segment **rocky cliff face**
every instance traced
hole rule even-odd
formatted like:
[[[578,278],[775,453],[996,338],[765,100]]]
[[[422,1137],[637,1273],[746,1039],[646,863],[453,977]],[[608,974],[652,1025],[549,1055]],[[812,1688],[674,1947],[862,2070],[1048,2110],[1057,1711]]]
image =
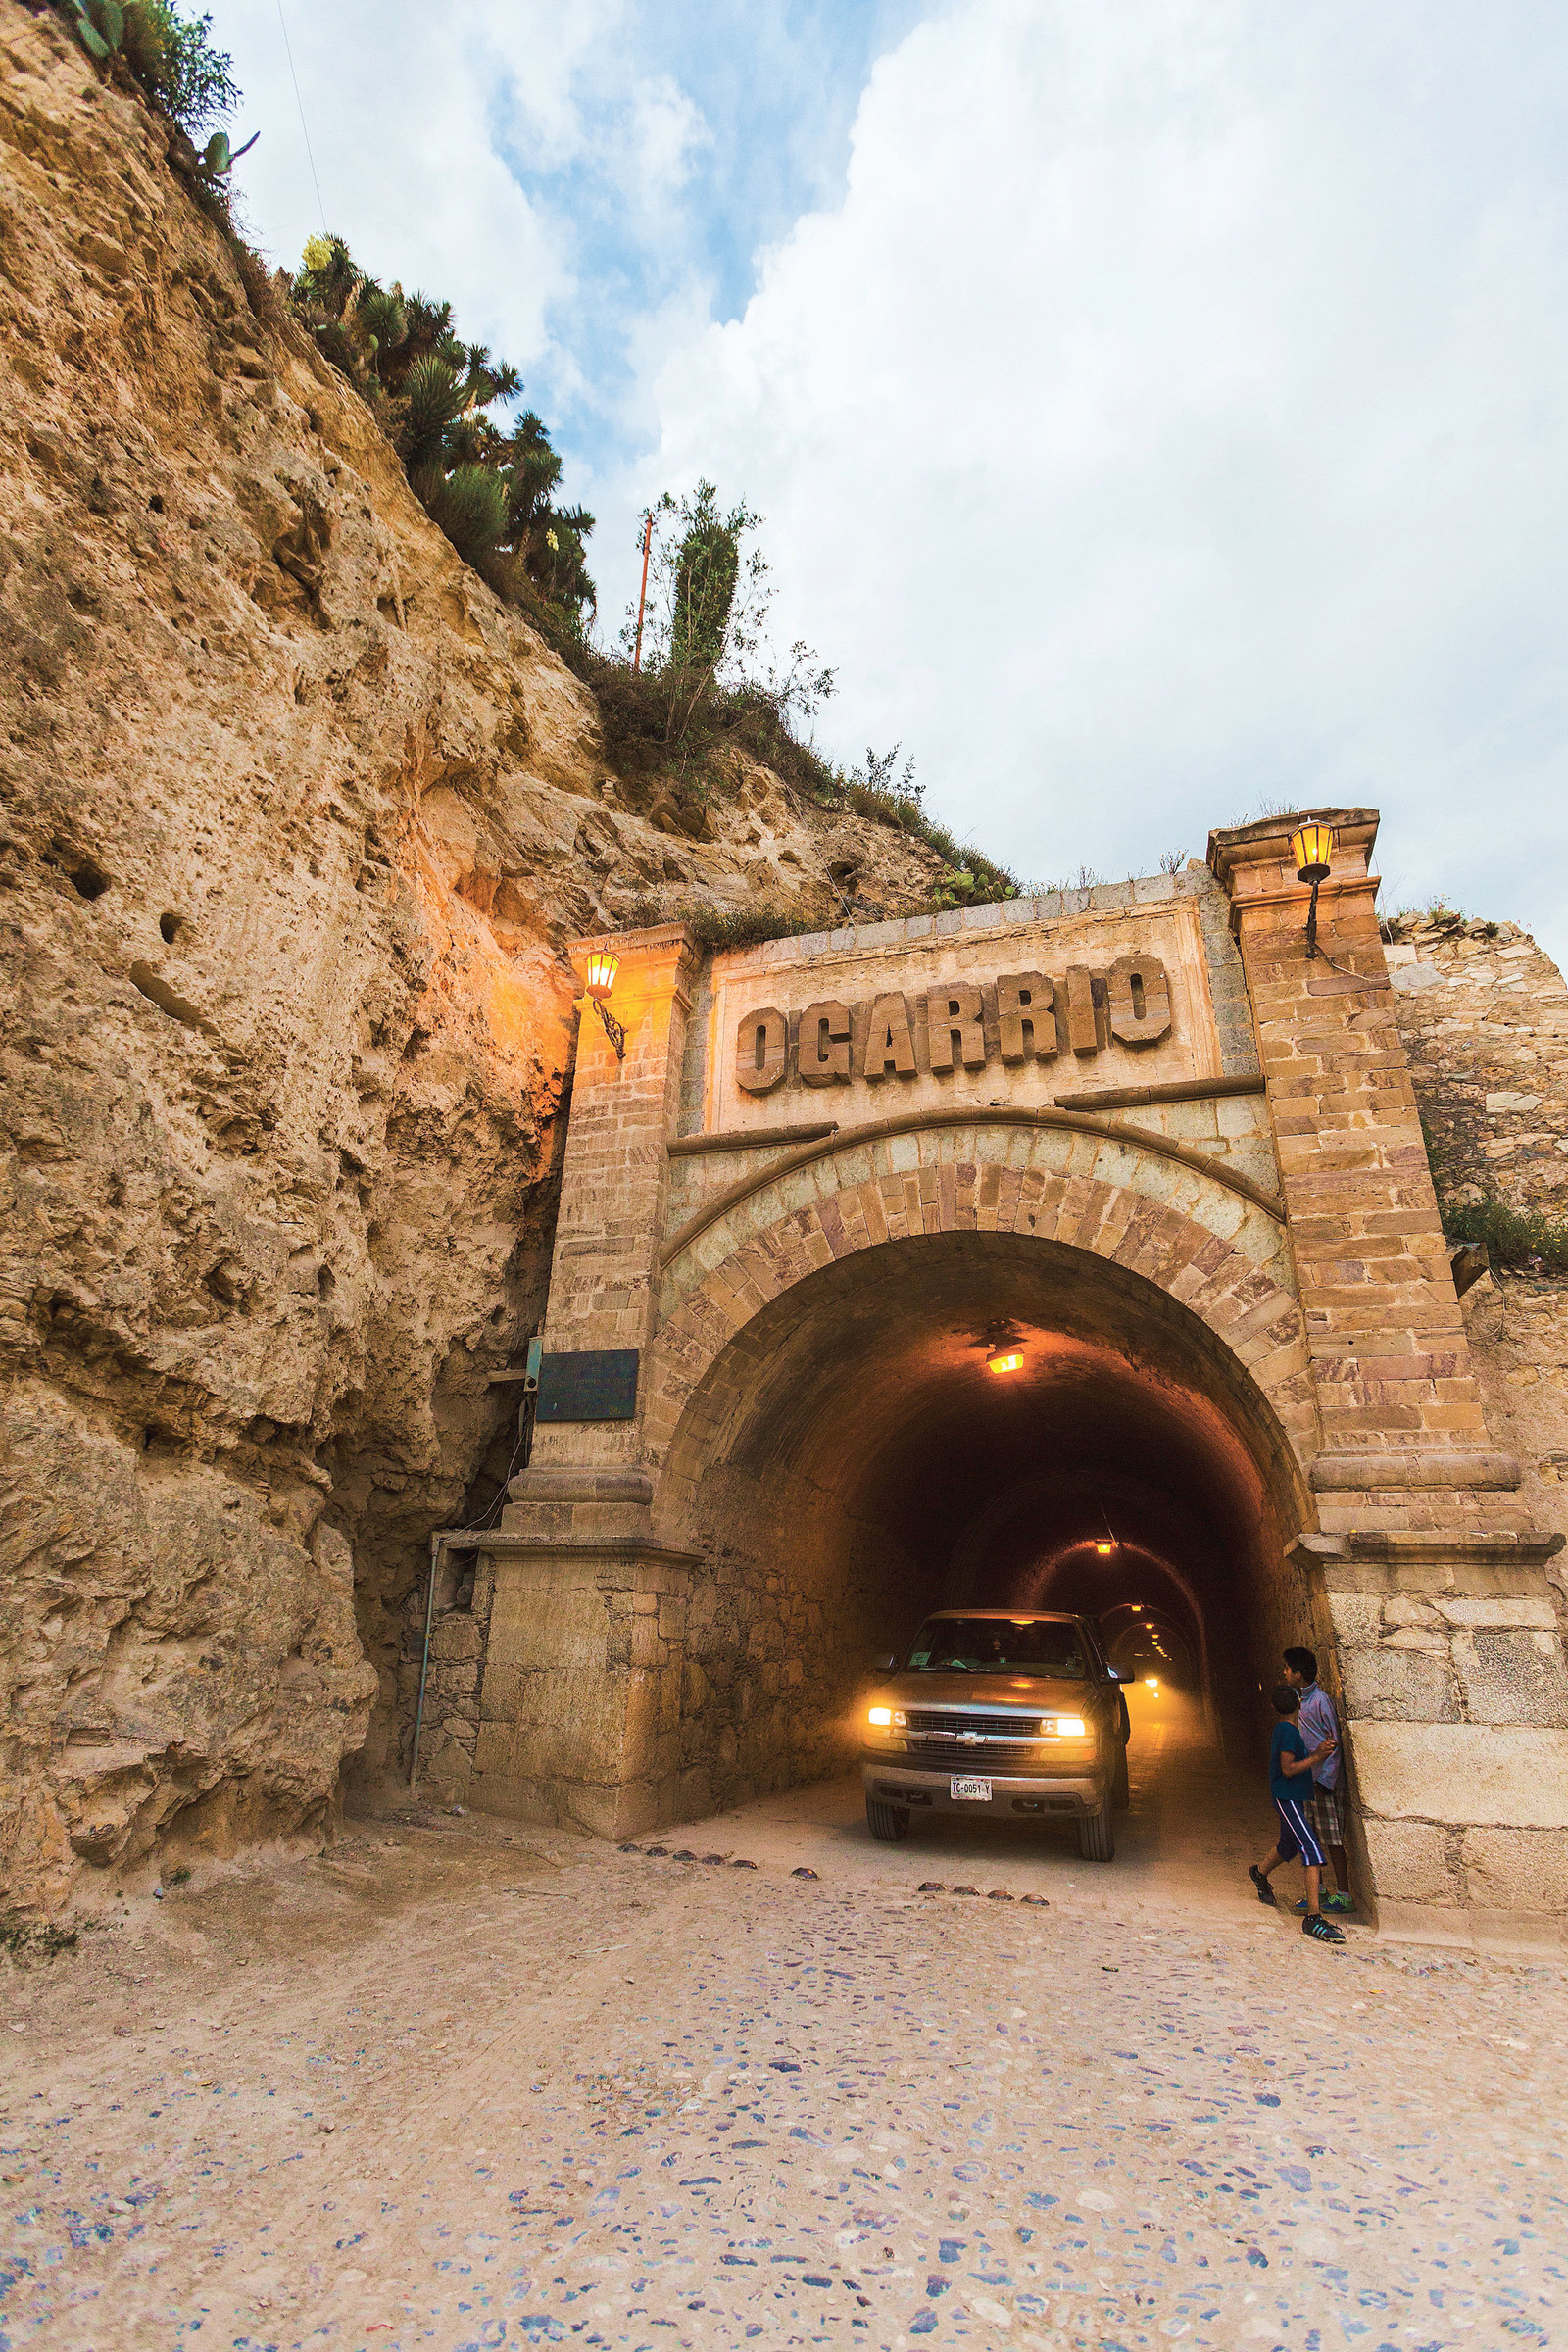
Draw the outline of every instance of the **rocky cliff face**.
[[[371,1777],[392,1764],[404,1620],[431,1529],[458,1521],[486,1453],[505,1472],[511,1407],[489,1380],[536,1322],[548,1264],[551,1143],[577,1019],[563,943],[659,890],[736,906],[763,898],[828,910],[831,867],[897,911],[926,894],[938,859],[899,836],[801,808],[763,768],[740,768],[700,844],[632,809],[606,761],[593,698],[429,525],[366,409],[303,339],[255,316],[229,246],[168,168],[164,127],[137,98],[102,84],[54,18],[0,0],[0,1214],[1,1873],[13,1903],[49,1907],[187,1850],[320,1834],[346,1757]]]
[[[1568,985],[1550,958],[1519,927],[1438,911],[1395,920],[1387,949],[1400,1033],[1408,1054],[1441,1197],[1464,1205],[1494,1199],[1515,1209],[1560,1219],[1568,1209]],[[1495,1268],[1464,1296],[1466,1323],[1493,1432],[1525,1465],[1527,1494],[1543,1527],[1562,1527],[1568,1469],[1568,1281],[1556,1274]],[[1559,1560],[1551,1573],[1568,1610],[1568,1579]]]

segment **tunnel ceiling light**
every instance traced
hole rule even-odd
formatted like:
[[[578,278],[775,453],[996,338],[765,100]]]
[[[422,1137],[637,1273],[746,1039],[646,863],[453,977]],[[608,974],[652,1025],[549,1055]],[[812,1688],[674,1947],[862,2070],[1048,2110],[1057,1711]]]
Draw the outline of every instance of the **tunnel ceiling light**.
[[[1319,886],[1329,877],[1336,839],[1332,826],[1308,821],[1291,835],[1290,849],[1300,881],[1309,885],[1311,892],[1306,929],[1307,953],[1311,958],[1322,954],[1317,945],[1317,905]]]
[[[1021,1352],[1015,1350],[992,1356],[988,1361],[988,1370],[994,1375],[1003,1375],[1014,1372],[1022,1367],[1024,1358]]]

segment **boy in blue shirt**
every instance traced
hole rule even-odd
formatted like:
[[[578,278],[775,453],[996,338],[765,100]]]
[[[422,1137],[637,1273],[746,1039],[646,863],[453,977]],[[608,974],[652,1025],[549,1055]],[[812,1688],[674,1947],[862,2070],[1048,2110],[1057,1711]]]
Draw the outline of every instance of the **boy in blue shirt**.
[[[1304,1806],[1318,1842],[1329,1858],[1334,1884],[1326,1887],[1321,1900],[1325,1912],[1353,1912],[1346,1845],[1342,1760],[1338,1749],[1339,1726],[1333,1703],[1319,1683],[1317,1658],[1311,1649],[1298,1645],[1284,1650],[1285,1680],[1300,1694],[1298,1727],[1309,1746],[1331,1741],[1334,1747],[1322,1764],[1315,1767]]]
[[[1319,1903],[1320,1875],[1326,1859],[1306,1812],[1314,1769],[1337,1744],[1328,1740],[1309,1752],[1296,1721],[1299,1706],[1298,1692],[1289,1685],[1278,1686],[1271,1697],[1278,1718],[1270,1749],[1270,1790],[1281,1829],[1276,1852],[1250,1867],[1250,1874],[1261,1903],[1277,1908],[1277,1899],[1269,1881],[1274,1870],[1299,1853],[1305,1872],[1308,1903],[1302,1925],[1304,1934],[1316,1940],[1343,1944],[1344,1934],[1321,1915]]]

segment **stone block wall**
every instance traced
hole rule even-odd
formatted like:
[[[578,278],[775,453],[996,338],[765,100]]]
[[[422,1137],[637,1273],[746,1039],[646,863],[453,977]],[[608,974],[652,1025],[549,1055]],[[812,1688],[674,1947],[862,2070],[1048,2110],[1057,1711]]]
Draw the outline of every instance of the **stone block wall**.
[[[471,1595],[471,1599],[439,1607],[433,1617],[420,1741],[418,1788],[426,1796],[441,1803],[466,1802],[470,1798],[495,1578],[488,1560],[451,1553],[444,1583]],[[411,1592],[406,1610],[409,1652],[416,1664],[422,1639],[424,1595],[417,1588]]]
[[[1553,1599],[1538,1562],[1495,1560],[1485,1564],[1357,1557],[1353,1551],[1325,1562],[1325,1600],[1336,1642],[1344,1712],[1351,1726],[1350,1756],[1363,1882],[1375,1889],[1382,1932],[1509,1949],[1559,1948],[1568,1886],[1568,1687]]]
[[[1466,919],[1441,910],[1397,916],[1384,925],[1399,1038],[1405,1047],[1440,1200],[1468,1206],[1489,1200],[1554,1218],[1568,1214],[1568,983],[1539,945],[1515,924]],[[1544,1270],[1494,1267],[1464,1295],[1463,1317],[1493,1439],[1518,1458],[1525,1475],[1519,1497],[1546,1529],[1568,1524],[1568,1279]],[[1568,1622],[1568,1580],[1560,1559],[1547,1567],[1548,1588],[1563,1619]]]
[[[681,1727],[683,1760],[688,1773],[701,1776],[706,1805],[735,1804],[846,1770],[858,1752],[860,1729],[857,1706],[875,1655],[897,1645],[942,1595],[915,1572],[885,1526],[861,1523],[799,1481],[775,1482],[796,1491],[770,1494],[748,1472],[726,1464],[704,1480],[695,1514],[699,1561],[693,1572],[686,1642],[686,1685]]]

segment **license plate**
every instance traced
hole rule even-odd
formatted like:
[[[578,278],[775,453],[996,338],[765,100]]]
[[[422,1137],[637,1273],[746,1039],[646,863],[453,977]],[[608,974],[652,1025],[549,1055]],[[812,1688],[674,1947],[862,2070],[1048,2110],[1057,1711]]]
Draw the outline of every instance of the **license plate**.
[[[992,1783],[989,1778],[952,1777],[950,1784],[950,1792],[952,1800],[992,1801]]]

